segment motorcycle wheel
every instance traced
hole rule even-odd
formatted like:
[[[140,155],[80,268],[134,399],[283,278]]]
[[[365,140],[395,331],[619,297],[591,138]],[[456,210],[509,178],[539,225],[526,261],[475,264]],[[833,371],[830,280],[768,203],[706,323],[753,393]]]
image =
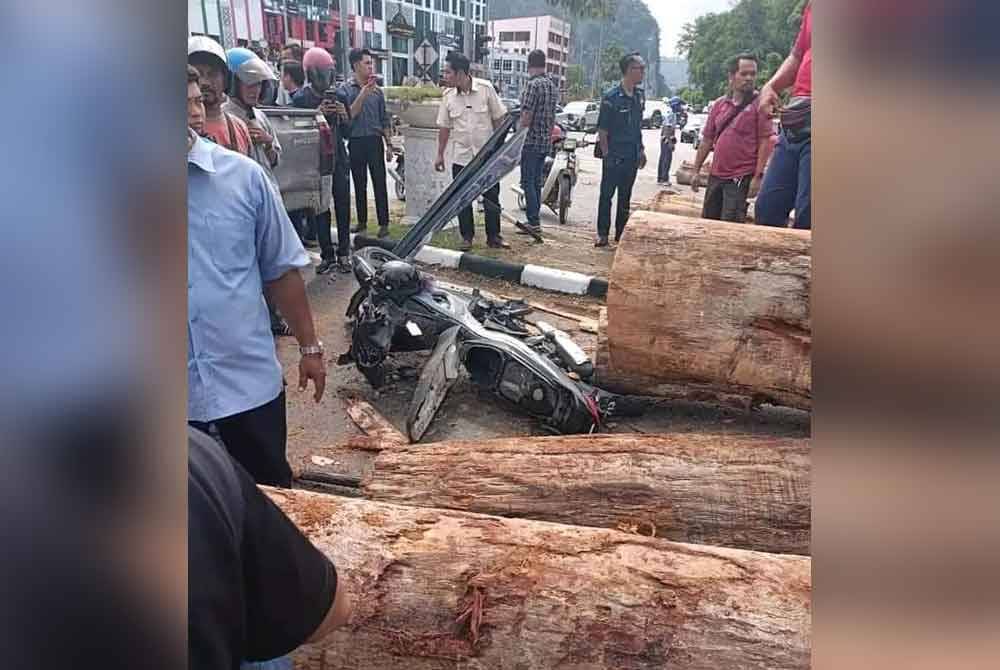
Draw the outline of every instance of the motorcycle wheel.
[[[397,199],[401,201],[405,202],[405,185],[403,181],[395,181],[395,191]]]
[[[526,211],[526,198],[522,195],[517,195],[517,205],[522,211]]]
[[[563,225],[567,223],[569,210],[571,202],[571,183],[569,175],[564,175],[560,177],[559,192],[559,223]]]

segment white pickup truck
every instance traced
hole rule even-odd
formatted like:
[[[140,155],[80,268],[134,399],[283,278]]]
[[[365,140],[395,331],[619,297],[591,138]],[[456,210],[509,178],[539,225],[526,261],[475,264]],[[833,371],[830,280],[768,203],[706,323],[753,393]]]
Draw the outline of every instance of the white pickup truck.
[[[289,211],[306,210],[313,214],[325,212],[330,208],[334,162],[336,158],[333,142],[333,136],[316,110],[287,107],[259,107],[271,123],[282,148],[282,159],[275,171],[285,208]]]

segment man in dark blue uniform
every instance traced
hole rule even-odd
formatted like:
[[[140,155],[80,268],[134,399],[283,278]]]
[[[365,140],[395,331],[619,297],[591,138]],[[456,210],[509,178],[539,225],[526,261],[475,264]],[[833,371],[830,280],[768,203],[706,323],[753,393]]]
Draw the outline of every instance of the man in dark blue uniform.
[[[615,242],[621,238],[628,217],[631,194],[638,170],[646,165],[646,157],[642,141],[641,127],[645,101],[643,89],[638,85],[644,78],[646,64],[637,51],[623,57],[619,64],[623,76],[620,84],[603,95],[598,122],[598,148],[603,161],[597,224],[598,234],[594,247],[607,247],[611,220],[611,200],[616,191],[618,196],[616,221]]]

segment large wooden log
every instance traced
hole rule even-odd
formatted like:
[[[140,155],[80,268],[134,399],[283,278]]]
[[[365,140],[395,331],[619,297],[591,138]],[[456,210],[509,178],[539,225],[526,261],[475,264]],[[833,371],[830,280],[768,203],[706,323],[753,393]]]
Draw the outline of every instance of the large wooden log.
[[[564,668],[578,670],[808,668],[810,659],[810,558],[675,543],[612,531],[353,500],[298,491],[273,490],[269,493],[333,562],[353,596],[354,608],[347,626],[316,645],[309,645],[298,652],[295,665],[308,670],[416,670],[473,669],[508,670]]]
[[[633,207],[633,211],[638,210],[643,210],[661,213],[666,213],[695,218],[700,218],[703,206],[702,197],[695,199],[693,195],[674,195],[662,189],[649,200],[637,207]]]
[[[602,342],[608,349],[597,354],[596,384],[623,392],[646,393],[660,385],[688,385],[695,389],[750,396],[759,401],[806,409],[811,408],[811,358],[810,291],[811,281],[810,232],[718,222],[640,211],[632,215],[612,266],[607,303],[607,330]]]
[[[444,508],[578,525],[623,529],[678,541],[782,553],[809,554],[810,533],[810,463],[808,439],[679,433],[671,435],[628,434],[555,437],[525,437],[475,441],[455,441],[388,449],[379,453],[371,473],[361,481],[365,497],[404,505]]]

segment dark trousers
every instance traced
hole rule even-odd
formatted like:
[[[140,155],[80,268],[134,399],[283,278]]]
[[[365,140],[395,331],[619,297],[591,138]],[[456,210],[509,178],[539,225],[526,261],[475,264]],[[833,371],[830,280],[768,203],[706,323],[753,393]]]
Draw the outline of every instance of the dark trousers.
[[[752,174],[735,180],[731,178],[725,179],[714,176],[709,177],[708,185],[705,190],[702,218],[738,223],[746,223],[747,201]]]
[[[527,224],[531,226],[540,226],[540,214],[544,167],[547,154],[541,152],[525,149],[522,153],[520,169],[521,187],[525,195]]]
[[[342,158],[338,156],[333,176],[332,195],[337,231],[337,245],[335,249],[332,239],[331,228],[331,214],[329,210],[316,216],[317,236],[321,250],[321,255],[324,260],[331,259],[336,256],[343,257],[349,256],[350,248],[350,183],[348,159],[345,154]]]
[[[370,171],[374,190],[377,219],[380,227],[386,227],[389,223],[385,160],[385,145],[382,135],[349,139],[350,167],[353,179],[358,227],[364,229],[367,225],[367,176]]]
[[[615,225],[616,230],[615,239],[620,239],[625,227],[629,214],[632,189],[637,175],[638,167],[638,159],[605,158],[602,163],[602,173],[597,225],[598,235],[602,237],[609,237],[611,218],[611,201],[617,191],[617,211]]]
[[[670,141],[660,143],[660,155],[658,165],[658,182],[670,182],[670,170],[672,163],[674,148],[674,143]]]
[[[308,221],[307,210],[296,210],[292,211],[287,211],[287,214],[300,239],[303,240],[308,236]]]
[[[755,223],[762,225],[783,227],[787,225],[789,214],[794,207],[795,213],[795,228],[811,229],[811,136],[794,142],[786,133],[782,133],[771,159],[755,204]]]
[[[483,193],[484,199],[488,201],[485,207],[485,224],[487,239],[491,240],[500,236],[500,185],[499,183]],[[474,240],[475,232],[473,207],[471,204],[459,213],[459,222],[460,232],[463,239],[469,241]],[[465,166],[453,164],[453,178],[458,176]]]
[[[259,484],[291,488],[292,474],[286,458],[286,442],[287,434],[285,393],[281,392],[276,399],[257,408],[235,415],[210,422],[215,425],[228,452],[253,478]],[[191,421],[191,426],[208,433],[209,423]]]

